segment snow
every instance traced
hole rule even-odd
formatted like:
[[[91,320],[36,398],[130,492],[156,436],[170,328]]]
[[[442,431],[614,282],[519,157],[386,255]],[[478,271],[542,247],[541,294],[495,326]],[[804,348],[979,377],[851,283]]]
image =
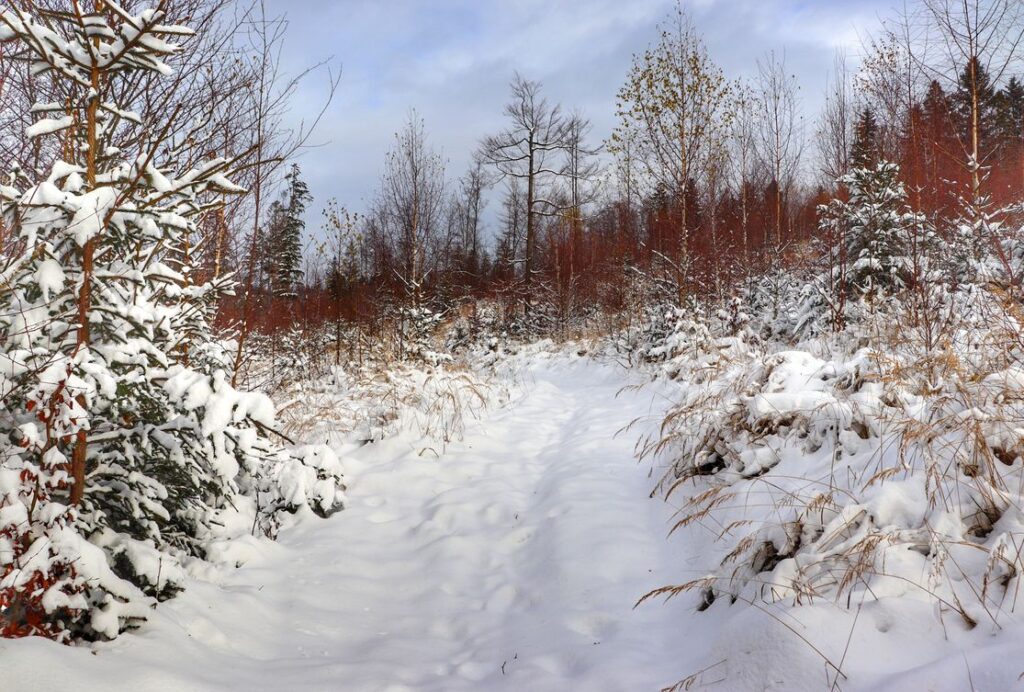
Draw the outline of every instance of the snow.
[[[62,265],[54,259],[46,259],[39,264],[36,275],[36,279],[43,294],[43,300],[49,300],[51,293],[57,293],[63,288],[65,280],[65,274]]]
[[[58,118],[49,119],[42,119],[30,126],[26,128],[25,135],[29,138],[34,138],[59,132],[70,127],[74,124],[74,119],[71,115]]]
[[[678,548],[665,540],[671,508],[649,496],[651,480],[632,454],[641,427],[656,424],[664,398],[657,386],[619,391],[644,379],[612,365],[564,359],[536,360],[523,370],[513,403],[468,426],[466,437],[437,456],[422,453],[422,441],[411,431],[344,453],[351,484],[346,510],[325,521],[304,522],[282,534],[278,543],[233,544],[233,556],[245,566],[187,582],[185,592],[155,609],[141,630],[106,644],[68,648],[37,639],[0,641],[0,659],[9,691],[43,689],[73,676],[80,690],[107,690],[111,684],[137,689],[551,690],[582,689],[621,690],[650,689],[674,683],[689,666],[687,650],[702,649],[679,629],[690,609],[679,602],[633,605],[645,592],[674,580],[684,568]],[[647,421],[625,435],[615,433],[636,417]]]
[[[1024,625],[1002,612],[996,627],[977,604],[963,603],[979,624],[973,628],[923,590],[947,591],[930,577],[929,557],[914,548],[928,502],[920,483],[901,477],[863,488],[857,502],[822,513],[822,534],[804,538],[807,548],[759,575],[731,604],[724,596],[698,613],[699,593],[635,602],[653,589],[704,577],[719,568],[725,535],[743,536],[746,528],[721,529],[733,516],[772,517],[786,507],[766,505],[756,485],[745,488],[738,506],[667,535],[685,501],[682,490],[666,502],[650,497],[664,462],[636,464],[636,441],[656,432],[663,417],[691,385],[562,351],[548,342],[496,360],[491,384],[505,391],[445,445],[426,434],[428,401],[411,401],[409,410],[384,416],[372,438],[354,423],[372,417],[365,405],[380,393],[339,371],[329,388],[348,403],[339,416],[319,415],[306,441],[330,443],[333,451],[314,445],[291,452],[306,465],[278,483],[285,498],[326,510],[330,518],[289,523],[274,542],[247,535],[249,529],[225,514],[227,539],[211,541],[207,562],[192,560],[183,574],[167,575],[142,544],[124,544],[137,564],[185,587],[185,592],[147,612],[148,622],[111,642],[65,647],[36,638],[0,642],[0,662],[14,691],[48,689],[73,676],[82,690],[107,690],[111,684],[138,690],[300,689],[391,690],[656,690],[689,679],[694,689],[763,690],[830,689],[834,683],[846,691],[925,689],[939,691],[1011,689],[1022,671],[1010,649],[1024,634]],[[775,393],[774,405],[803,417],[838,420],[834,411],[818,411],[817,397],[864,360],[829,362],[795,351],[768,355],[760,393],[740,394],[748,403]],[[785,596],[798,579],[828,577],[829,561],[869,534],[874,526],[892,538],[879,549],[885,572],[841,599]],[[771,444],[744,448],[749,484],[762,474],[770,483],[811,482],[832,451],[783,445],[775,432]],[[387,386],[396,392],[410,386],[437,396],[453,391],[439,373],[424,381],[414,370],[393,369]],[[341,458],[345,467],[345,510],[333,513],[337,490],[318,497],[319,475],[339,473]],[[975,574],[986,558],[947,542],[948,560]],[[927,519],[930,532],[958,532],[960,521],[937,508]],[[1006,515],[992,533],[1016,530],[1018,518]],[[769,527],[760,535],[782,547],[787,536]],[[119,605],[114,602],[99,628],[115,626]],[[873,444],[854,435],[848,443],[868,454]],[[998,383],[1011,388],[1018,379],[1008,372]]]
[[[78,244],[82,247],[90,239],[100,234],[117,200],[117,191],[111,187],[99,187],[78,197],[76,202],[78,207],[69,224],[69,229],[73,234]]]

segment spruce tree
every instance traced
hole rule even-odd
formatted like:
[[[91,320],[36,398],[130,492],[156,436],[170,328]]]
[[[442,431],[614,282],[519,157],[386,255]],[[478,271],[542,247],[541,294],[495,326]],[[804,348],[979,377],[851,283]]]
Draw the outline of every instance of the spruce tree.
[[[894,163],[883,161],[870,168],[855,168],[837,181],[849,190],[849,201],[835,199],[820,209],[822,228],[843,239],[846,257],[845,287],[866,295],[893,291],[905,286],[909,278],[908,241],[912,229],[924,227],[925,218],[908,207],[905,189],[899,178],[899,167]]]
[[[942,86],[938,81],[932,80],[929,85],[921,104],[923,125],[927,134],[932,137],[943,135],[947,140],[953,133],[949,133],[951,118],[951,109],[950,100]]]
[[[191,30],[163,24],[159,9],[131,15],[113,2],[96,2],[93,14],[49,14],[45,24],[21,9],[0,13],[0,40],[14,43],[16,56],[32,62],[34,78],[51,80],[70,95],[66,104],[40,104],[33,111],[44,116],[28,129],[28,137],[58,137],[71,160],[58,160],[41,180],[16,171],[0,192],[4,224],[18,233],[17,252],[4,258],[0,313],[0,596],[0,635],[111,637],[147,612],[149,601],[175,592],[180,557],[202,556],[218,531],[218,516],[252,504],[264,508],[253,521],[273,532],[279,511],[308,507],[324,515],[340,507],[340,466],[328,449],[304,448],[288,454],[263,436],[273,425],[274,407],[266,396],[235,391],[228,383],[226,349],[213,338],[209,320],[222,284],[194,284],[187,245],[202,215],[216,208],[222,195],[243,191],[228,180],[232,161],[214,158],[180,169],[178,146],[188,146],[188,139],[157,135],[168,124],[144,122],[118,95],[139,93],[121,88],[138,71],[165,76]]]
[[[277,297],[295,297],[298,284],[302,281],[302,238],[305,226],[304,215],[308,204],[312,199],[307,185],[300,177],[300,167],[293,163],[285,177],[285,189],[281,200],[274,202],[270,213],[269,246],[270,252],[269,273],[273,294]]]
[[[860,114],[854,127],[854,138],[851,148],[851,161],[853,168],[873,168],[877,162],[878,156],[878,127],[874,112],[870,107],[865,107]]]
[[[1016,77],[1011,77],[1004,88],[999,92],[997,100],[996,127],[1000,147],[1005,149],[1019,147],[1024,143],[1024,84]]]

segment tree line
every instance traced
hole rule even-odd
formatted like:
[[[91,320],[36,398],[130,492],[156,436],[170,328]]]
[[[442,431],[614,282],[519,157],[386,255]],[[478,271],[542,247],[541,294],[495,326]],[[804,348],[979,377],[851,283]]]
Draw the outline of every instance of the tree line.
[[[806,113],[801,87],[782,53],[769,51],[755,64],[752,77],[730,79],[714,61],[697,27],[681,3],[663,21],[650,47],[637,54],[616,99],[617,126],[605,142],[596,141],[586,114],[566,109],[548,97],[541,83],[516,74],[510,84],[503,131],[481,136],[468,171],[451,178],[442,154],[431,145],[426,124],[413,113],[386,156],[378,190],[369,208],[359,214],[331,199],[323,221],[324,245],[306,258],[305,275],[291,305],[268,314],[267,321],[361,324],[374,331],[403,322],[409,310],[442,313],[486,297],[502,306],[505,321],[560,330],[596,314],[614,314],[652,301],[680,305],[697,296],[726,300],[759,275],[800,262],[845,262],[835,227],[823,211],[831,201],[850,199],[849,173],[891,163],[914,208],[948,238],[966,222],[979,244],[992,243],[988,231],[1018,222],[1014,206],[1024,195],[1024,94],[1018,48],[1024,23],[1019,6],[1010,0],[996,0],[966,7],[947,0],[923,0],[906,13],[892,18],[863,47],[863,56],[854,70],[846,54],[837,54],[821,113]],[[483,210],[488,202],[499,205],[485,228]]]

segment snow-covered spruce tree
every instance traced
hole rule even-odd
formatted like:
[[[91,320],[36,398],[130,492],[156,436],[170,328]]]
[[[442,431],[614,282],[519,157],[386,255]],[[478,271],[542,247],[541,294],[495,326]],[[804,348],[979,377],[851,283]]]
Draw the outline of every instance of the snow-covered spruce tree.
[[[1007,270],[1001,247],[1010,235],[1007,220],[1019,213],[1020,205],[1016,204],[1001,208],[994,204],[989,196],[981,195],[975,200],[960,198],[959,203],[959,213],[950,221],[949,238],[949,251],[952,272],[956,279],[954,283],[965,284],[969,283],[982,284],[997,278]]]
[[[34,110],[44,116],[26,133],[31,137],[60,137],[65,154],[42,180],[17,171],[0,191],[4,224],[18,236],[2,259],[0,307],[0,636],[111,637],[144,615],[151,601],[173,594],[182,575],[181,558],[205,556],[212,540],[231,537],[221,529],[228,514],[249,512],[246,523],[273,532],[281,510],[311,509],[324,516],[341,507],[341,472],[338,460],[327,448],[280,449],[264,435],[272,430],[274,409],[268,397],[233,390],[222,364],[226,360],[209,327],[210,310],[223,285],[193,284],[187,245],[199,218],[216,206],[219,195],[241,191],[227,179],[232,162],[218,158],[177,171],[177,148],[190,134],[172,131],[173,117],[164,122],[143,122],[128,103],[114,102],[115,94],[139,93],[118,88],[136,71],[170,75],[169,61],[192,32],[185,27],[164,25],[157,9],[131,15],[114,2],[97,0],[88,11],[77,1],[68,13],[41,16],[18,9],[0,12],[0,40],[13,45],[16,56],[32,62],[35,79],[50,80],[69,96],[64,104],[39,104]]]
[[[437,365],[442,362],[451,360],[450,356],[436,351],[433,344],[433,335],[443,318],[443,314],[422,306],[420,307],[401,307],[398,311],[398,322],[402,351],[402,357],[420,361],[430,365]]]
[[[297,286],[302,279],[302,236],[305,225],[303,217],[308,204],[312,199],[307,186],[300,176],[300,170],[297,164],[293,164],[285,177],[285,188],[282,199],[273,203],[268,238],[269,279],[273,293],[277,297],[295,297]]]
[[[908,207],[905,189],[899,178],[899,167],[894,163],[882,161],[873,167],[855,168],[836,182],[848,189],[849,201],[834,199],[819,209],[821,229],[840,239],[845,251],[845,266],[838,269],[844,272],[841,283],[846,290],[852,290],[865,295],[896,290],[906,285],[912,266],[908,258],[908,240],[913,232],[926,226],[925,218]]]

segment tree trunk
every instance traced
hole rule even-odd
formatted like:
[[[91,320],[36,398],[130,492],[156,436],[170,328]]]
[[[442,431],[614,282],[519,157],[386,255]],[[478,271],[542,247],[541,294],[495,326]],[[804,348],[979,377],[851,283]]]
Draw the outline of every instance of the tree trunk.
[[[529,315],[531,310],[531,278],[533,269],[532,264],[535,240],[534,211],[535,181],[534,159],[535,153],[532,138],[529,144],[529,169],[527,178],[526,223],[525,256],[524,261],[524,314]]]
[[[973,55],[969,61],[970,88],[971,96],[971,142],[972,150],[971,177],[973,210],[976,218],[980,218],[980,207],[981,199],[979,135],[979,105],[977,77],[977,60]]]
[[[76,352],[89,348],[90,342],[89,316],[91,309],[91,284],[94,267],[95,237],[91,237],[84,244],[82,258],[82,282],[78,298],[77,314]],[[97,114],[99,101],[100,77],[99,67],[94,63],[90,72],[90,81],[93,94],[87,106],[87,139],[88,145],[86,167],[87,190],[96,190],[97,168],[98,127]],[[82,427],[77,433],[72,455],[71,472],[72,482],[70,501],[73,506],[79,505],[84,495],[88,439],[88,431]],[[95,0],[94,11],[98,14],[105,10],[104,0]],[[84,410],[88,404],[83,393],[77,397],[77,402]],[[99,47],[99,38],[95,38],[95,44],[97,51]]]

